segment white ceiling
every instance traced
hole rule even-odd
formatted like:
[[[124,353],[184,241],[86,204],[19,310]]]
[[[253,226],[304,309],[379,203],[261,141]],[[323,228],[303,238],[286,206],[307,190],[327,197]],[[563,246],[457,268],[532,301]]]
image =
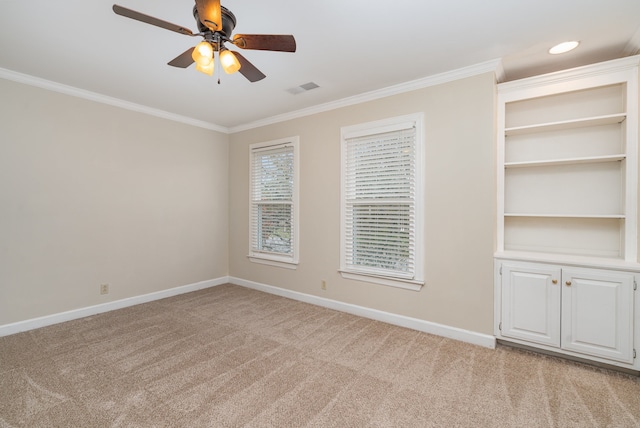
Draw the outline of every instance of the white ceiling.
[[[625,56],[638,53],[640,46],[640,0],[326,0],[313,2],[301,0],[223,0],[223,5],[234,13],[238,21],[234,33],[293,34],[297,42],[297,53],[268,52],[244,50],[242,54],[268,76],[265,80],[251,83],[238,73],[229,76],[222,73],[220,86],[216,78],[195,71],[194,66],[184,69],[169,67],[166,63],[199,41],[199,37],[189,37],[117,15],[111,10],[114,0],[0,0],[0,69],[0,76],[22,79],[27,76],[80,89],[84,93],[95,93],[209,124],[214,129],[233,131],[270,118],[358,96],[374,91],[495,60],[501,60],[507,80]],[[116,0],[119,5],[198,31],[192,13],[194,0]],[[551,56],[546,51],[551,45],[566,40],[581,40],[579,48],[563,56]],[[309,82],[317,83],[320,88],[294,95],[287,90]]]

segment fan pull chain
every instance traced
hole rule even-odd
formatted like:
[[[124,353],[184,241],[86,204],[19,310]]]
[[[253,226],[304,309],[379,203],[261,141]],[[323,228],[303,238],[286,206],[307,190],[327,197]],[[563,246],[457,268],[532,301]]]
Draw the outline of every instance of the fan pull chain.
[[[221,45],[219,39],[218,40],[217,44],[218,48],[217,52],[218,60],[218,66],[216,72],[217,70],[218,77],[217,82],[219,86],[221,82],[220,75],[220,68],[222,67],[222,63],[220,61],[220,47]]]

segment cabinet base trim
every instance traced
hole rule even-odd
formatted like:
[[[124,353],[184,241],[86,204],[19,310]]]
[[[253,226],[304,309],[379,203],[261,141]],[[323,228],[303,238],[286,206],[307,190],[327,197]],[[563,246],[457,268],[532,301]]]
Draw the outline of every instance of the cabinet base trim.
[[[610,370],[640,377],[640,371],[592,360],[591,359],[576,357],[576,356],[552,351],[534,346],[530,346],[502,339],[497,339],[497,346],[505,346],[535,353],[549,356],[580,363],[587,365]]]

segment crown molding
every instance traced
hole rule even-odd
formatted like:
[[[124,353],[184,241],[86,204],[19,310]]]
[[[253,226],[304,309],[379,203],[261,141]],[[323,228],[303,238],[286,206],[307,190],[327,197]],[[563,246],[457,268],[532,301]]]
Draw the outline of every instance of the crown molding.
[[[520,91],[524,89],[546,86],[554,84],[562,84],[573,81],[577,78],[590,77],[595,77],[618,71],[626,71],[640,66],[640,55],[635,55],[602,62],[549,73],[541,75],[524,78],[499,84],[498,88],[500,93],[505,94],[514,91]]]
[[[504,68],[504,64],[500,58],[499,60],[497,60],[496,68],[495,72],[497,84],[505,81],[506,79],[506,72]]]
[[[0,68],[0,78],[41,88],[145,114],[227,134],[231,134],[243,131],[320,113],[400,94],[446,83],[490,72],[495,74],[498,82],[504,80],[504,70],[500,59],[495,59],[474,65],[395,85],[381,89],[287,113],[270,117],[249,123],[229,128],[183,116],[116,98],[66,85],[6,69]]]
[[[438,74],[373,91],[331,102],[267,118],[253,122],[229,128],[231,134],[281,122],[312,115],[383,98],[442,84],[465,78],[474,76],[485,73],[492,72],[496,74],[498,81],[504,80],[504,71],[502,67],[502,63],[500,59],[496,59],[474,65]]]
[[[183,116],[116,98],[66,85],[10,70],[6,69],[0,68],[0,78],[68,95],[129,110],[165,119],[227,134],[229,133],[229,128]]]
[[[629,41],[625,47],[623,53],[628,56],[635,55],[640,53],[640,28],[639,26],[637,30],[635,33]]]

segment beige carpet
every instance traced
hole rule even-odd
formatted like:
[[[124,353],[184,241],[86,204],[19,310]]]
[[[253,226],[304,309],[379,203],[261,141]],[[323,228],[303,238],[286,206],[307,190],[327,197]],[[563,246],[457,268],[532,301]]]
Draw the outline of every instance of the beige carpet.
[[[0,338],[0,427],[146,427],[157,426],[190,427],[500,427],[640,427],[640,378],[504,347],[490,350],[231,285],[222,286],[11,336]]]

